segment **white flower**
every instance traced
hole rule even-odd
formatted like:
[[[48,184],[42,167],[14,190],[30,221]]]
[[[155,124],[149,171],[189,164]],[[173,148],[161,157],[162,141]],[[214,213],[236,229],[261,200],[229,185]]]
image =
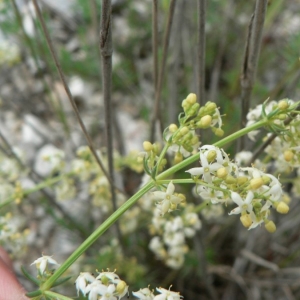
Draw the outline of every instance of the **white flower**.
[[[48,265],[49,264],[60,265],[50,256],[44,256],[43,254],[43,256],[34,261],[31,265],[36,264],[37,269],[38,269],[40,274],[43,274],[46,269]]]
[[[222,203],[228,201],[228,197],[225,197],[224,193],[221,191],[214,190],[204,186],[198,186],[196,192],[205,200],[209,200],[214,204]]]
[[[235,156],[235,161],[236,161],[238,165],[243,166],[244,166],[248,165],[251,160],[253,156],[253,153],[249,151],[244,151],[237,153]]]
[[[117,300],[117,297],[114,296],[114,291],[115,293],[116,288],[114,284],[110,284],[109,286],[101,285],[98,292],[102,297],[99,299],[104,300]]]
[[[180,296],[180,294],[176,292],[171,291],[163,288],[156,288],[156,290],[162,295],[158,295],[154,297],[154,300],[179,300],[183,298],[183,296]]]
[[[121,281],[119,277],[116,273],[107,271],[108,272],[103,272],[99,273],[99,274],[96,278],[97,280],[101,280],[103,282],[108,281],[110,283],[116,284],[120,282]]]
[[[153,195],[156,197],[154,198],[161,201],[157,204],[157,206],[161,213],[163,215],[168,212],[172,211],[172,205],[176,206],[177,205],[181,202],[182,202],[182,198],[179,197],[174,195],[175,187],[171,180],[171,182],[168,185],[166,192],[158,191],[153,192]]]
[[[219,163],[215,163],[209,164],[207,159],[205,155],[204,154],[200,152],[200,158],[202,167],[195,168],[189,169],[191,170],[185,171],[195,176],[202,175],[203,175],[204,181],[208,183],[212,183],[212,178],[211,173],[213,173],[223,166]]]
[[[152,291],[148,288],[143,288],[136,292],[132,292],[133,295],[138,298],[142,300],[152,300],[154,299],[154,295]]]
[[[96,280],[94,280],[91,284],[87,285],[85,289],[85,294],[89,294],[88,299],[91,300],[97,300],[99,295],[101,295],[101,293],[100,293],[103,289],[103,287],[106,288],[100,281]]]
[[[81,272],[79,276],[78,277],[75,282],[78,296],[80,290],[85,297],[86,294],[86,289],[87,283],[92,283],[95,279],[96,281],[95,277],[88,272]]]
[[[229,215],[234,214],[240,214],[241,212],[248,211],[249,213],[252,212],[253,208],[252,204],[251,203],[254,197],[254,195],[252,191],[248,191],[247,197],[244,201],[239,194],[235,192],[231,192],[231,197],[234,202],[239,206],[235,208],[229,213]]]

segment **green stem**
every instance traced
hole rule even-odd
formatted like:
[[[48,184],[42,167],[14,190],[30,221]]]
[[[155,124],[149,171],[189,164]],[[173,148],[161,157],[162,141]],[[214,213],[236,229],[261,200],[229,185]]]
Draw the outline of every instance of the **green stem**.
[[[163,149],[161,153],[160,154],[159,158],[156,165],[155,176],[156,178],[159,168],[160,164],[166,153],[169,147],[169,145],[167,142]]]
[[[59,277],[79,258],[108,228],[110,228],[112,224],[114,224],[116,220],[132,206],[146,193],[154,186],[154,182],[152,181],[145,185],[134,195],[129,199],[116,211],[103,222],[84,242],[80,245],[54,273],[40,288],[41,291],[49,290]]]
[[[261,127],[262,127],[268,123],[268,119],[264,119],[248,127],[242,129],[232,134],[213,144],[213,145],[217,147],[221,147],[228,143],[229,143],[246,134]],[[174,166],[162,173],[157,176],[156,180],[161,180],[171,176],[173,174],[187,166],[198,160],[199,160],[199,153],[196,153],[183,161],[180,163]]]
[[[73,298],[70,298],[54,292],[50,291],[46,291],[45,290],[44,295],[51,297],[51,299],[54,298],[52,299],[65,300],[73,300]]]
[[[129,199],[116,211],[109,217],[87,238],[67,259],[56,271],[40,288],[41,291],[49,290],[59,277],[81,256],[102,234],[114,223],[118,220],[120,216],[124,213],[140,199],[141,197],[155,186],[155,182],[151,181],[145,185],[134,195]],[[220,147],[242,136],[267,124],[268,120],[265,119],[258,122],[231,135],[214,144],[215,146]],[[162,173],[157,176],[157,180],[162,180],[199,159],[199,152],[178,164],[174,166]]]

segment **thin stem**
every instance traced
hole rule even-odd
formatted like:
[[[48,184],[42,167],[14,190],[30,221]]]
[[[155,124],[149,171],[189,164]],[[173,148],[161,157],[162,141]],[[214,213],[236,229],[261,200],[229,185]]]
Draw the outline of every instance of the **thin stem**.
[[[241,127],[245,126],[246,115],[249,110],[251,96],[257,68],[257,64],[259,56],[261,45],[263,28],[268,0],[257,0],[256,2],[254,15],[252,16],[249,28],[248,36],[247,40],[242,73],[241,80],[241,89],[242,87],[241,96]],[[238,147],[238,151],[241,151],[244,147],[245,139],[241,138]]]
[[[46,26],[39,7],[36,0],[32,0],[39,20],[42,26],[42,29],[44,34],[50,51],[60,77],[67,95],[72,107],[78,122],[83,132],[89,147],[96,160],[97,163],[104,174],[107,178],[111,185],[113,184],[109,175],[106,170],[95,149],[91,139],[81,118],[76,104],[68,86],[64,75],[53,44],[47,28]]]
[[[63,300],[72,300],[75,298],[70,298],[54,292],[50,291],[46,291],[45,290],[44,295],[48,296],[52,299]]]
[[[158,77],[158,4],[157,0],[153,0],[152,11],[152,42],[153,62],[153,73],[154,89],[154,93],[155,95],[157,91]]]
[[[166,65],[167,55],[169,46],[171,30],[172,26],[175,8],[176,0],[171,0],[169,8],[168,20],[167,21],[167,26],[164,38],[163,47],[163,51],[161,65],[160,70],[158,76],[157,89],[155,94],[155,98],[154,109],[151,125],[150,137],[150,141],[152,142],[154,141],[156,124],[158,120],[161,128],[162,130],[163,128],[163,124],[160,113],[162,108],[161,105],[161,94],[164,77]]]
[[[239,138],[248,133],[261,127],[262,127],[268,123],[268,119],[264,119],[248,127],[242,129],[232,134],[213,144],[214,146],[221,147]],[[198,160],[199,160],[199,153],[197,153],[189,157],[180,163],[174,166],[162,173],[157,176],[156,180],[161,180],[171,176],[171,175],[180,170],[184,168]]]
[[[111,193],[111,197],[114,211],[118,210],[117,209],[116,196],[114,185],[115,185],[114,175],[113,152],[113,128],[112,124],[113,118],[113,113],[111,92],[112,86],[112,31],[111,4],[111,0],[102,0],[101,15],[100,46],[101,55],[102,59],[102,85],[104,102],[105,118],[106,140],[108,163],[109,174],[111,179],[110,189]],[[116,228],[120,245],[122,245],[121,231],[117,223],[115,223]]]
[[[34,188],[23,190],[22,191],[23,196],[26,196],[32,193],[43,189],[51,186],[63,179],[66,176],[71,174],[73,173],[68,173],[70,174],[66,174],[49,179],[35,186]],[[0,204],[0,209],[9,204],[15,200],[16,196],[14,193],[13,195],[9,197]]]
[[[198,61],[197,59],[198,67],[198,84],[197,82],[198,90],[198,101],[201,106],[205,101],[205,29],[206,7],[206,0],[198,0],[198,48],[197,55]]]

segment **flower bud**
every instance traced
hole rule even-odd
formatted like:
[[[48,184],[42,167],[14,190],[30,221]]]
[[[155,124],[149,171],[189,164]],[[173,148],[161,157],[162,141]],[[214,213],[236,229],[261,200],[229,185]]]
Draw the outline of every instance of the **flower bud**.
[[[185,202],[186,200],[186,196],[184,194],[180,193],[176,193],[176,197],[177,196],[182,199],[182,202]]]
[[[289,106],[288,102],[285,100],[281,100],[278,104],[278,108],[281,110],[286,110]]]
[[[216,174],[218,178],[223,178],[227,176],[228,174],[228,173],[225,167],[220,168],[218,169]]]
[[[194,135],[190,142],[191,142],[192,145],[195,145],[199,143],[199,139],[198,136]]]
[[[153,144],[153,152],[157,154],[160,152],[161,148],[160,144],[156,142],[156,143]]]
[[[244,227],[249,228],[252,224],[252,220],[250,214],[246,214],[248,213],[245,214],[240,217],[240,220]]]
[[[283,214],[287,214],[289,211],[289,207],[285,202],[281,201],[280,201],[277,206],[276,208],[277,212]]]
[[[190,109],[186,112],[187,114],[187,115],[191,116],[195,115],[198,111],[200,106],[198,103],[194,103]]]
[[[196,94],[192,93],[190,93],[185,100],[190,104],[192,105],[192,104],[196,103],[197,99],[197,98]]]
[[[256,189],[260,188],[264,183],[263,179],[261,177],[259,178],[255,178],[251,180],[250,181],[250,188],[255,190]]]
[[[166,158],[162,159],[160,164],[162,165],[160,166],[165,166],[167,164],[167,160],[165,159]]]
[[[210,127],[212,119],[213,118],[209,115],[204,115],[206,116],[203,116],[197,124],[197,126],[198,124],[200,128],[205,128],[203,129]]]
[[[217,107],[217,105],[213,102],[208,101],[205,105],[205,111],[209,112],[207,113],[211,112],[215,111],[215,110]]]
[[[209,163],[215,160],[217,156],[217,154],[215,150],[210,150],[207,155],[207,159]]]
[[[170,132],[173,133],[177,130],[178,130],[178,128],[176,124],[170,124],[169,129]]]
[[[228,175],[225,180],[226,183],[228,184],[232,184],[236,183],[237,179],[236,181],[236,178],[232,177],[234,176]]]
[[[214,134],[219,137],[222,137],[224,135],[224,131],[220,128],[216,128],[214,131]]]
[[[145,141],[144,140],[143,145],[144,150],[148,152],[152,150],[153,149],[153,145],[148,141]]]
[[[182,145],[185,150],[189,152],[193,152],[193,150],[194,150],[192,146],[188,144],[184,144]]]
[[[276,117],[280,120],[285,120],[287,118],[287,114],[280,114]]]
[[[188,133],[189,131],[188,127],[186,126],[185,126],[180,129],[180,133],[182,136]]]
[[[175,154],[174,160],[174,164],[176,164],[180,163],[183,159],[183,157],[182,153],[178,152]]]
[[[123,295],[124,293],[125,291],[125,294],[128,287],[126,283],[124,283],[126,282],[122,280],[120,281],[119,281],[116,287],[116,291],[118,295]]]
[[[272,179],[268,176],[264,175],[263,174],[262,179],[264,183],[265,184],[269,184],[271,180]]]
[[[268,232],[273,233],[276,231],[276,226],[273,221],[267,220],[265,222],[265,227]]]
[[[241,176],[237,178],[237,183],[238,185],[242,185],[246,183],[248,180],[249,179],[245,176]]]
[[[287,150],[285,151],[284,152],[284,159],[288,162],[289,162],[293,159],[294,155],[294,154],[291,150]]]

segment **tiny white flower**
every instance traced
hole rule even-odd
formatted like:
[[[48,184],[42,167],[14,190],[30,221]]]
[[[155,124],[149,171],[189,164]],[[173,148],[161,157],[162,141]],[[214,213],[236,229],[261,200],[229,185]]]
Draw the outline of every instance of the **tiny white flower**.
[[[179,300],[183,298],[183,296],[180,296],[180,294],[176,292],[171,291],[163,288],[156,288],[156,290],[162,295],[158,295],[154,297],[154,300]]]
[[[88,272],[81,272],[79,276],[78,277],[75,282],[78,296],[80,290],[85,297],[86,294],[86,288],[88,283],[92,283],[95,279],[96,281],[95,277]]]
[[[251,203],[254,197],[254,195],[252,191],[248,191],[247,196],[245,200],[243,200],[239,194],[235,192],[231,192],[231,197],[234,202],[239,206],[235,208],[229,213],[229,215],[234,214],[239,214],[244,211],[252,212],[253,208],[252,204]]]
[[[118,297],[114,296],[114,291],[115,293],[116,288],[114,284],[111,284],[107,286],[103,285],[102,284],[99,288],[98,294],[102,296],[100,299],[103,300],[117,300],[117,298]]]
[[[48,265],[49,264],[60,265],[50,256],[43,255],[43,256],[34,261],[31,265],[35,264],[41,275],[42,274],[43,274],[46,269]]]
[[[89,294],[88,299],[91,300],[98,300],[98,296],[102,294],[99,293],[103,290],[103,285],[106,288],[100,281],[96,280],[94,280],[94,281],[86,286],[85,290],[85,294]]]
[[[174,205],[178,205],[181,201],[182,203],[182,198],[179,197],[174,195],[175,187],[171,180],[171,182],[168,185],[166,192],[158,191],[153,192],[154,198],[160,201],[157,205],[157,206],[163,216],[166,213],[171,211],[172,210],[171,208],[172,204]]]
[[[222,165],[218,163],[215,163],[209,164],[207,159],[206,156],[201,153],[200,154],[200,158],[202,167],[194,168],[191,169],[186,171],[187,172],[194,176],[203,175],[203,178],[206,183],[212,183],[212,178],[211,173],[215,173],[218,169],[222,167]]]
[[[99,273],[99,275],[95,278],[98,280],[103,281],[108,280],[110,284],[111,283],[116,284],[121,281],[120,280],[119,276],[116,273],[107,271],[108,272],[103,272]]]
[[[143,288],[136,292],[132,292],[133,295],[138,298],[142,300],[152,300],[154,299],[154,295],[152,291],[148,288]]]

